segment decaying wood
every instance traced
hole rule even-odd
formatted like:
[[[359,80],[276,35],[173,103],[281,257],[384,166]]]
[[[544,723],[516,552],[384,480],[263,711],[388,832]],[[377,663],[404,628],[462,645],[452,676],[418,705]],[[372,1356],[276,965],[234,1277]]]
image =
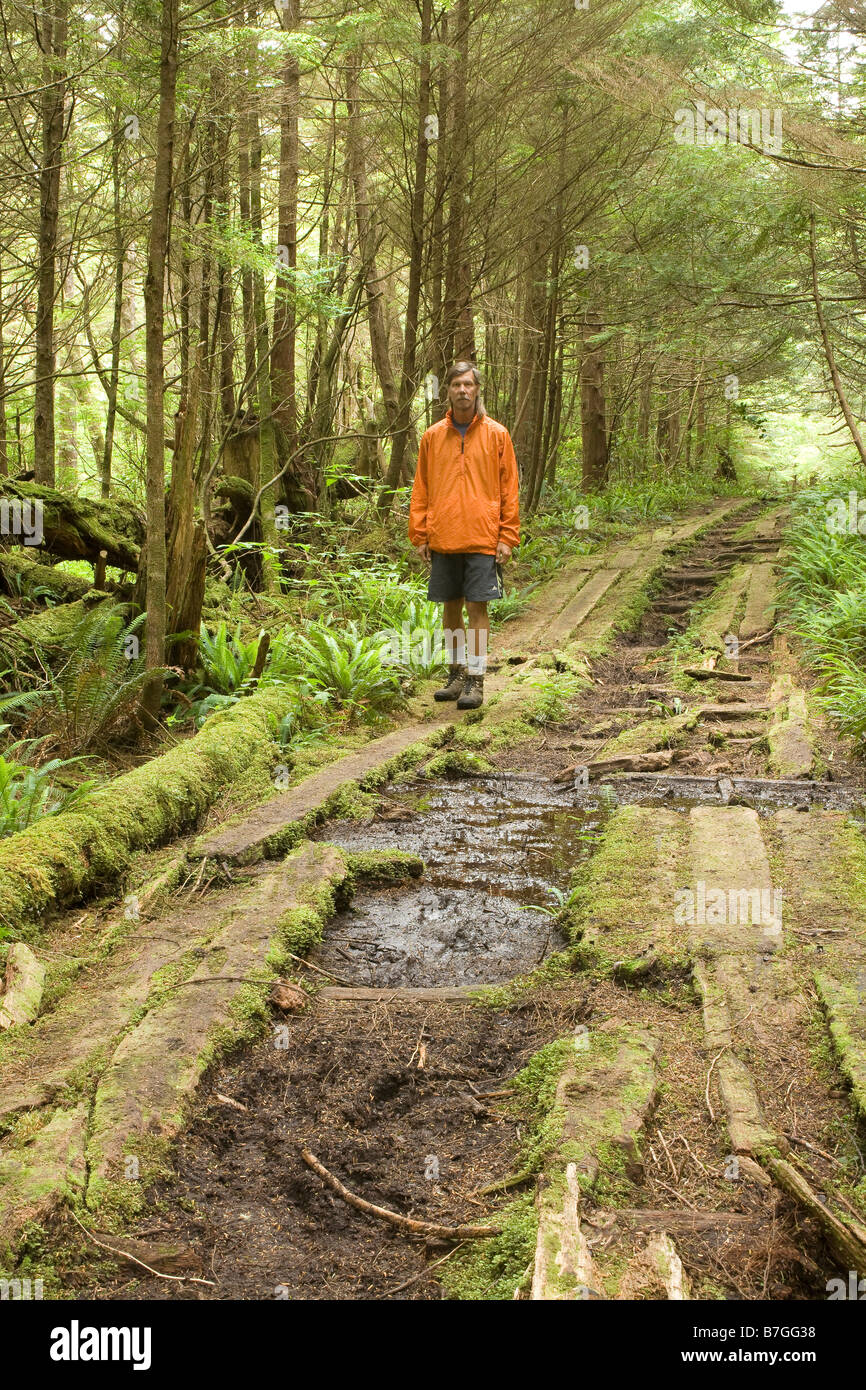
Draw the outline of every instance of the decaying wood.
[[[303,1161],[338,1195],[352,1207],[364,1213],[384,1220],[404,1231],[449,1240],[465,1240],[490,1237],[500,1233],[500,1228],[496,1227],[463,1225],[449,1226],[408,1217],[371,1203],[351,1192],[307,1149],[302,1146],[300,1152]]]
[[[44,988],[46,970],[29,947],[22,942],[13,942],[9,948],[7,961],[5,991],[0,998],[0,1031],[32,1021],[38,1014]]]
[[[424,1001],[437,1002],[464,1001],[472,991],[471,987],[425,987],[379,988],[346,986],[348,987],[326,987],[319,992],[318,999],[337,1000],[358,1003],[379,1003]]]
[[[573,780],[574,776],[585,767],[591,780],[617,772],[651,772],[660,770],[680,761],[687,755],[685,750],[677,749],[667,749],[638,754],[626,754],[594,760],[587,764],[574,764],[558,773],[551,779],[553,783],[561,783]]]
[[[100,1248],[107,1251],[117,1258],[122,1258],[139,1267],[158,1278],[178,1282],[189,1282],[216,1287],[215,1281],[191,1275],[164,1273],[141,1259],[129,1248],[138,1242],[124,1241],[124,1248],[119,1248],[95,1236],[79,1219],[74,1212],[70,1212],[72,1218],[90,1240]]]
[[[659,1231],[686,1232],[725,1229],[738,1230],[761,1229],[766,1222],[763,1212],[745,1213],[731,1211],[621,1208],[609,1212],[599,1211],[594,1212],[590,1225],[604,1227],[611,1221],[639,1231]]]
[[[625,1270],[617,1296],[620,1300],[664,1296],[667,1300],[681,1301],[690,1297],[688,1285],[684,1273],[681,1259],[672,1239],[666,1231],[661,1231],[651,1237],[645,1249],[634,1256]]]
[[[216,1098],[220,1103],[243,1112],[248,1112],[249,1107],[238,1101],[221,1093],[216,1093]]]
[[[856,1270],[859,1276],[866,1276],[866,1227],[854,1219],[843,1220],[830,1210],[818,1197],[804,1176],[789,1162],[770,1153],[758,1153],[760,1161],[774,1181],[796,1200],[807,1213],[816,1220],[823,1231],[828,1244],[844,1268]]]
[[[562,1205],[548,1205],[541,1208],[530,1298],[539,1301],[586,1299],[604,1297],[599,1291],[601,1281],[596,1274],[589,1245],[581,1229],[581,1192],[575,1163],[568,1163],[565,1172],[565,1192]]]
[[[279,981],[274,984],[269,996],[270,1002],[276,1007],[283,1011],[292,1011],[304,1008],[309,1003],[310,997],[301,987],[285,981]]]
[[[108,564],[129,571],[137,570],[140,548],[144,539],[144,518],[136,509],[118,500],[102,501],[64,493],[52,488],[6,478],[3,485],[4,496],[8,502],[21,504],[25,517],[37,501],[41,503],[41,550],[64,559],[89,559],[97,563],[101,551],[105,551]],[[10,528],[9,541],[23,543],[25,536]]]
[[[714,679],[730,681],[752,681],[752,676],[744,673],[728,671],[719,671],[711,667],[691,667],[684,670],[685,675],[698,680],[705,680]]]

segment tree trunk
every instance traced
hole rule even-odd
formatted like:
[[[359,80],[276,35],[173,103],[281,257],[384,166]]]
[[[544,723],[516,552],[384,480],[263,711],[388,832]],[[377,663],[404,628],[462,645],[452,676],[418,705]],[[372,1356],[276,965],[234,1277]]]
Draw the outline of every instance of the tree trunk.
[[[297,451],[298,439],[295,362],[297,321],[296,292],[299,149],[298,125],[299,113],[299,66],[295,56],[288,52],[282,71],[278,236],[278,259],[273,318],[273,348],[271,360],[271,387],[274,406],[276,450],[279,468],[285,466]],[[318,499],[318,486],[311,491],[304,483],[298,459],[294,459],[280,482],[280,496],[291,510],[305,511],[315,509]],[[294,33],[300,26],[300,0],[288,0],[288,10],[282,23],[284,29]]]
[[[154,673],[143,691],[142,704],[145,713],[154,719],[159,712],[163,681],[161,670],[165,657],[166,607],[166,536],[164,413],[165,372],[164,367],[164,296],[171,196],[178,51],[179,0],[161,0],[160,98],[156,137],[156,154],[145,292],[147,408],[147,449],[146,664]]]
[[[430,262],[430,350],[428,359],[437,387],[430,402],[432,422],[443,417],[446,407],[442,396],[441,385],[447,367],[444,316],[444,249],[445,203],[448,185],[451,117],[449,94],[450,80],[450,66],[447,61],[440,64],[437,89],[438,133],[436,155]],[[448,13],[443,11],[439,20],[439,42],[444,47],[448,42]]]
[[[0,252],[0,476],[7,476],[9,471],[8,460],[6,394],[5,371],[5,351],[3,327],[4,323],[3,296],[3,273],[2,252]]]
[[[356,57],[349,65],[347,75],[348,138],[360,257],[366,275],[365,284],[372,356],[381,387],[389,432],[393,433],[397,423],[399,397],[389,354],[387,332],[382,303],[382,290],[376,264],[376,232],[371,214],[362,129],[358,78],[362,58]]]
[[[401,477],[411,422],[411,407],[417,390],[416,359],[423,261],[425,190],[430,134],[428,123],[430,100],[430,62],[429,53],[432,23],[432,0],[422,0],[421,33],[422,58],[420,63],[418,113],[416,137],[415,180],[411,208],[411,244],[401,380],[390,461],[385,483],[379,498],[379,510],[381,514],[388,510]]]
[[[67,0],[46,0],[46,8],[42,14],[41,46],[43,51],[41,109],[42,139],[42,165],[40,175],[40,192],[38,286],[35,338],[34,445],[34,465],[36,481],[52,487],[55,481],[55,413],[54,406],[56,359],[54,326],[61,171],[65,133],[66,103],[65,65],[68,21]]]
[[[453,116],[450,131],[451,177],[444,319],[445,323],[445,352],[446,364],[453,360],[475,361],[476,353],[471,296],[471,274],[466,215],[468,187],[467,173],[470,161],[470,139],[467,114],[467,88],[469,57],[469,37],[471,21],[470,0],[457,0],[456,19],[458,58],[452,74]]]
[[[582,481],[584,491],[595,491],[604,486],[609,468],[604,379],[605,345],[592,345],[592,339],[603,332],[602,318],[596,311],[586,310],[583,322],[583,338],[584,352],[580,372],[581,390]]]
[[[866,448],[847,398],[838,370],[819,291],[817,272],[817,261],[815,227],[815,215],[811,213],[809,222],[811,271],[813,295],[818,322],[830,375],[838,402],[861,461],[866,465]]]

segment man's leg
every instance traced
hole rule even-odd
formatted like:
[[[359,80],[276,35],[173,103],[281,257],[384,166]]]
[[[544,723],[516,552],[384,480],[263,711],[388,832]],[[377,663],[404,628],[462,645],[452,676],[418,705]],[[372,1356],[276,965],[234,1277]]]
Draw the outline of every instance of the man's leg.
[[[484,676],[486,670],[489,634],[489,619],[487,602],[472,602],[467,600],[466,606],[468,615],[467,630],[467,674]]]
[[[443,687],[434,692],[434,701],[458,700],[463,693],[466,670],[466,635],[463,623],[463,597],[458,599],[446,600],[443,605],[443,620],[445,651],[449,664],[448,676]]]
[[[450,665],[466,665],[466,633],[464,625],[463,612],[464,598],[460,598],[446,601],[443,606],[443,625],[445,632],[445,650]]]

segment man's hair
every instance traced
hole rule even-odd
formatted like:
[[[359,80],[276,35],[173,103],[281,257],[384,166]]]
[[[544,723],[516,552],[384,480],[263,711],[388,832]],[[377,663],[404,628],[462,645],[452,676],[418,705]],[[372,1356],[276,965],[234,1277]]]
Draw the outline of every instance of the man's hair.
[[[445,377],[445,384],[446,388],[450,385],[453,379],[468,372],[472,372],[474,383],[479,386],[481,385],[481,377],[479,372],[474,363],[467,361],[457,361],[447,371]]]

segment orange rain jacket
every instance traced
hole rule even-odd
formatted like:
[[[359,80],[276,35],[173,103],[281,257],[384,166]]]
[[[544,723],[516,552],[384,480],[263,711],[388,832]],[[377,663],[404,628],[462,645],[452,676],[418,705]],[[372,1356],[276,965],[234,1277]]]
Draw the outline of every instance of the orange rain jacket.
[[[495,555],[500,540],[513,549],[519,542],[519,475],[513,445],[507,429],[487,415],[480,404],[463,438],[454,425],[450,408],[444,418],[425,431],[420,442],[418,462],[410,501],[409,538],[414,547],[427,543],[432,551],[443,553],[478,553]]]

